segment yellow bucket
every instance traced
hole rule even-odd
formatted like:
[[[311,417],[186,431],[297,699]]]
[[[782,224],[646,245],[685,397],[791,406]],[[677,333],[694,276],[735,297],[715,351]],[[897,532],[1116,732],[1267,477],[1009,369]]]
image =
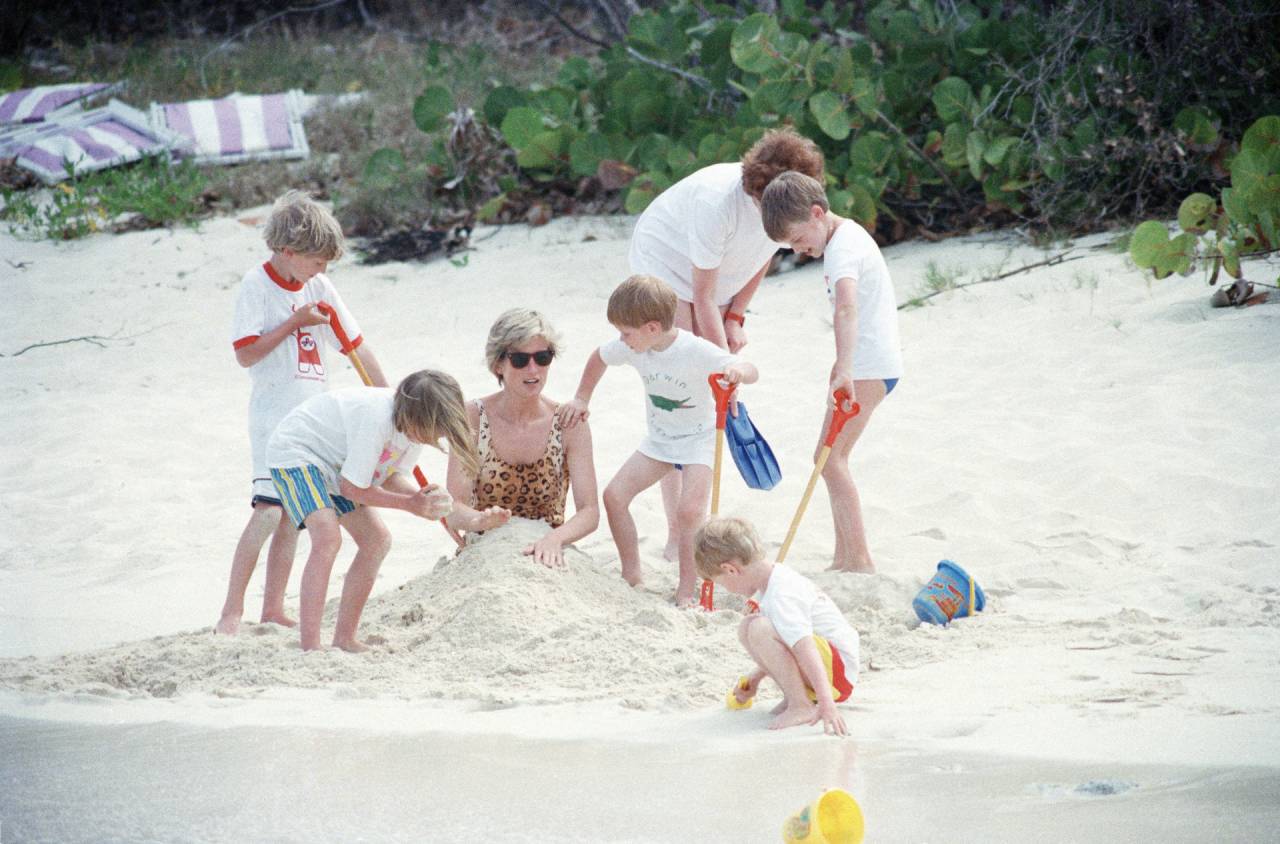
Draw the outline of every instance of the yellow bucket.
[[[783,839],[786,844],[861,844],[864,836],[864,822],[861,810],[855,799],[846,790],[832,789],[823,793],[818,799],[806,806],[787,820],[783,828]]]

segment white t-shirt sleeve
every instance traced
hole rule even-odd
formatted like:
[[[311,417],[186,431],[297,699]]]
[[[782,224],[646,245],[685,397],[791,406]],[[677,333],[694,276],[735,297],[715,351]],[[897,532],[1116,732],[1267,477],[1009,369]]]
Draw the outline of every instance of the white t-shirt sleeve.
[[[801,591],[793,589],[783,589],[771,600],[766,615],[772,623],[779,636],[789,648],[794,647],[800,640],[813,635],[814,631],[810,608],[810,601]]]
[[[599,353],[604,363],[609,366],[616,366],[626,364],[635,364],[635,353],[620,339],[615,339],[599,347]]]
[[[719,268],[723,262],[729,239],[729,221],[723,207],[696,198],[691,204],[692,218],[689,224],[688,254],[693,267],[707,270]]]
[[[721,372],[729,365],[739,362],[740,358],[736,355],[703,338],[695,337],[691,335],[697,342],[692,345],[696,361],[693,365],[694,371],[704,372],[708,375],[717,372]],[[703,380],[707,380],[704,375]]]
[[[848,278],[856,281],[863,275],[863,261],[858,255],[847,249],[832,250],[830,262],[825,264],[824,270],[834,295],[838,283],[840,279]]]
[[[346,431],[346,457],[340,472],[341,476],[359,488],[367,488],[374,485],[376,472],[382,460],[382,452],[391,431],[390,418],[380,418],[380,413],[364,412],[355,420],[349,419]]]
[[[231,330],[233,347],[240,348],[255,340],[270,328],[263,324],[267,309],[264,288],[259,284],[254,284],[250,276],[245,278],[241,285],[237,296]]]

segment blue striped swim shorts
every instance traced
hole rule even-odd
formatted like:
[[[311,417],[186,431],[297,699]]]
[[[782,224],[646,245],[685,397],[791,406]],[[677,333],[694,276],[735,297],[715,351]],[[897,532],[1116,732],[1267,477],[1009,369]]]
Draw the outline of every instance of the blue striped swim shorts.
[[[271,468],[270,473],[281,500],[282,505],[292,521],[299,530],[303,529],[306,518],[316,511],[327,508],[335,510],[339,517],[355,510],[356,504],[346,497],[328,493],[323,475],[317,466],[309,464],[303,467]]]

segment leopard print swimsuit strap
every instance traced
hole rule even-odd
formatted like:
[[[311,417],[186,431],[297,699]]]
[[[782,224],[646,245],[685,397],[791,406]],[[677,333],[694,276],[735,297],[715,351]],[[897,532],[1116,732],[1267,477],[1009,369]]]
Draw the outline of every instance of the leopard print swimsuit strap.
[[[480,510],[494,505],[510,509],[515,516],[542,520],[555,527],[564,523],[565,502],[569,486],[568,466],[565,457],[563,433],[559,419],[554,417],[542,456],[532,463],[512,465],[498,457],[492,442],[492,433],[486,410],[482,402],[477,401],[479,419],[477,447],[481,460],[481,468],[473,487],[473,506]]]

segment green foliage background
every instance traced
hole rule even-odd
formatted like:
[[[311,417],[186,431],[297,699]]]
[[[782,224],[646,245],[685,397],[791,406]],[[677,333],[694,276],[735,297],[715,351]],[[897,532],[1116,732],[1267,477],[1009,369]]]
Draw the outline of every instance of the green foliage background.
[[[671,183],[708,164],[734,160],[767,129],[787,124],[819,142],[827,156],[828,192],[833,208],[894,240],[917,227],[936,230],[1021,220],[1046,228],[1083,229],[1173,206],[1185,191],[1211,186],[1227,171],[1234,150],[1228,138],[1269,110],[1280,112],[1280,63],[1275,39],[1246,30],[1247,52],[1233,55],[1233,77],[1223,76],[1212,38],[1232,27],[1280,23],[1280,14],[1259,3],[1112,2],[1016,3],[999,0],[889,0],[868,4],[781,0],[774,15],[735,5],[676,0],[631,17],[626,38],[592,56],[564,60],[552,84],[521,87],[499,84],[473,100],[453,96],[446,61],[418,98],[412,111],[419,128],[435,137],[427,158],[444,180],[465,183],[476,174],[459,166],[448,140],[468,108],[514,152],[514,169],[471,191],[482,219],[512,219],[535,193],[571,196],[586,189],[616,190],[619,206],[635,214]],[[385,185],[405,175],[413,164],[381,152],[370,159],[369,179]],[[1177,41],[1163,52],[1152,46]]]

